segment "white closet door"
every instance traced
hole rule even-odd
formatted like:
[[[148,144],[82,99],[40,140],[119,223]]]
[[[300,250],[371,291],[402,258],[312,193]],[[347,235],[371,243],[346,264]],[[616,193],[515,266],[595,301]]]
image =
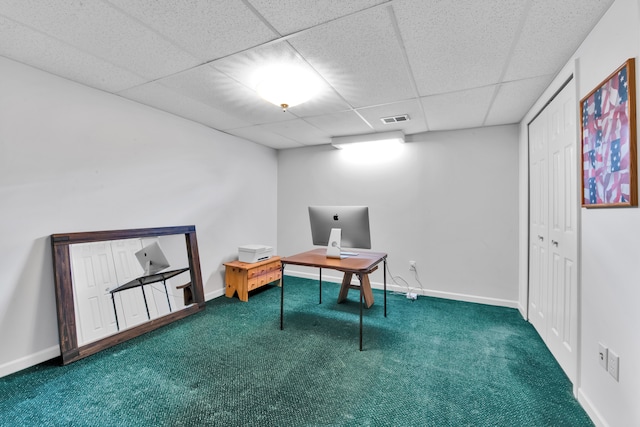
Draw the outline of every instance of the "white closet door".
[[[578,237],[577,214],[578,210],[577,133],[576,125],[577,107],[575,96],[575,84],[572,79],[529,126],[530,151],[530,247],[529,304],[529,318],[571,381],[575,381],[577,373],[577,331]]]
[[[578,238],[577,215],[578,210],[577,169],[577,146],[575,84],[568,84],[547,108],[550,127],[549,154],[551,167],[550,174],[549,244],[550,258],[549,296],[548,294],[549,313],[546,342],[550,349],[572,381],[577,377],[577,300],[578,266],[577,253]]]
[[[542,337],[546,332],[546,314],[548,266],[548,136],[548,129],[545,125],[545,121],[541,119],[541,114],[529,127],[530,155],[530,223],[529,228],[530,232],[529,239],[529,319]]]

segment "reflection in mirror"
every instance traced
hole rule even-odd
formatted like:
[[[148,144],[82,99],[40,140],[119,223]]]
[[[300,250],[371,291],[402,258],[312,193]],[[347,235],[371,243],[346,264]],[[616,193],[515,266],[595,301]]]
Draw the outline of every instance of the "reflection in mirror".
[[[196,236],[194,225],[158,228],[62,234],[54,234],[51,238],[53,254],[61,354],[63,364],[69,363],[199,311],[205,307]]]
[[[100,242],[81,243],[70,245],[71,265],[78,340],[78,345],[83,345],[167,314],[185,307],[184,296],[179,287],[189,282],[188,261],[185,243],[182,234],[149,238],[126,239]]]

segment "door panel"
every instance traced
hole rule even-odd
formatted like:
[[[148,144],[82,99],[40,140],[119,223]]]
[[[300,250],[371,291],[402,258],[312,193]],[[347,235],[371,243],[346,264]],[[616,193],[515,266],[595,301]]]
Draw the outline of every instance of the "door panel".
[[[572,382],[577,374],[577,341],[578,261],[577,257],[578,233],[577,215],[579,203],[577,184],[577,145],[575,84],[572,79],[529,126],[531,154],[530,158],[531,182],[530,208],[531,212],[530,225],[530,266],[529,293],[529,319]],[[542,170],[546,160],[550,167],[548,171]],[[540,236],[544,236],[545,244],[541,241]]]
[[[91,342],[109,335],[116,331],[115,318],[113,314],[112,305],[108,289],[117,286],[117,281],[111,260],[108,242],[77,244],[70,246],[70,255],[73,266],[74,296],[76,319],[76,324],[81,326],[78,329],[78,341],[80,345]]]

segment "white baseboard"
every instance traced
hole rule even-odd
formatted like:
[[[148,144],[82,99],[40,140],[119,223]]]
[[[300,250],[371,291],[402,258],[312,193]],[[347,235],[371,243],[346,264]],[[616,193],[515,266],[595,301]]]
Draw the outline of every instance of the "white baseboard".
[[[54,358],[61,355],[60,347],[57,345],[38,352],[4,364],[0,366],[0,378],[14,373]]]
[[[508,300],[449,292],[417,288],[413,287],[409,291],[420,295],[460,301],[478,303],[488,305],[499,306],[511,308],[518,308],[518,301],[514,300]],[[287,275],[295,277],[307,278],[318,280],[320,275],[313,273],[288,270]],[[407,286],[399,286],[392,283],[387,283],[387,291],[407,293]],[[342,283],[342,276],[329,275],[323,274],[322,278],[323,282]],[[371,282],[372,288],[381,290],[385,287],[383,283],[375,282]]]
[[[214,291],[206,294],[205,295],[205,301],[208,301],[219,297],[225,294],[225,289],[223,288],[215,290]]]
[[[609,427],[609,425],[600,414],[591,401],[584,393],[581,388],[578,391],[578,401],[594,423],[598,427]]]

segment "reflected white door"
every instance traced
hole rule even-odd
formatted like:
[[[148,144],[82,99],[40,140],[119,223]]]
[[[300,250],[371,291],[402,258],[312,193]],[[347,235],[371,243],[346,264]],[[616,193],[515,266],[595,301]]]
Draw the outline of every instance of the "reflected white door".
[[[118,319],[120,330],[128,328],[145,322],[152,318],[156,317],[151,311],[147,314],[148,299],[145,305],[144,287],[138,287],[114,293],[114,297],[118,314]],[[140,239],[126,239],[124,240],[115,240],[110,242],[114,260],[115,274],[120,286],[143,275],[143,269],[139,264],[134,254],[143,247]]]
[[[530,126],[530,234],[529,318],[571,381],[576,381],[577,369],[578,239],[577,213],[579,205],[577,171],[577,144],[575,84],[572,79],[556,96]]]
[[[70,245],[70,251],[74,289],[74,299],[76,318],[78,341],[79,346],[94,341],[109,335],[117,331],[115,317],[109,289],[118,285],[109,242],[77,244]]]

